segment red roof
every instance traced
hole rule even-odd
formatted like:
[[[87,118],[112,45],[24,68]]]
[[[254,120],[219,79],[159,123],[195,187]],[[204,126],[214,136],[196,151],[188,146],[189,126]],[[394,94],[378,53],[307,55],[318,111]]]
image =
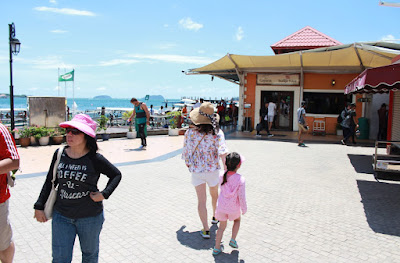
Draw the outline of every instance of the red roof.
[[[342,43],[328,36],[309,26],[307,26],[292,34],[272,45],[271,46],[272,49],[277,48],[293,48],[300,47],[302,50],[306,47],[314,48],[319,47],[327,47],[331,46],[342,45]]]

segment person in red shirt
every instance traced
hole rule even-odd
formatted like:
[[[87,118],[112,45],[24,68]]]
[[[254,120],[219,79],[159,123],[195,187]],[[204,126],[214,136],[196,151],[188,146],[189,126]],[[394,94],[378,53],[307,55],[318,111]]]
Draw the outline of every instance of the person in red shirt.
[[[7,178],[8,173],[19,168],[19,155],[16,148],[15,142],[13,138],[8,130],[4,125],[0,123],[0,261],[4,263],[11,263],[13,260],[15,249],[14,244],[12,240],[12,231],[10,223],[8,218],[9,210],[8,208],[10,195]]]

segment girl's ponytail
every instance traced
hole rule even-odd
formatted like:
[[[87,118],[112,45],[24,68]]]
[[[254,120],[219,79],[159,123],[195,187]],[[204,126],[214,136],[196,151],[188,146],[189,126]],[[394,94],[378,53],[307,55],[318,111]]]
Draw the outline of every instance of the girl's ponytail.
[[[230,153],[226,156],[226,163],[227,171],[224,173],[223,177],[223,181],[221,184],[221,186],[225,184],[227,181],[227,175],[228,171],[232,171],[236,170],[237,166],[239,165],[241,161],[240,156],[238,153],[234,152]]]

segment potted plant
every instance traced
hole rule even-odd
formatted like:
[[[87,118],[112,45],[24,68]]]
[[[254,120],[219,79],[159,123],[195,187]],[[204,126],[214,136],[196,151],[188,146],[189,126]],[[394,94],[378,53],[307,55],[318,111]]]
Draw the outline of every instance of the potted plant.
[[[182,123],[182,119],[181,112],[179,111],[174,111],[172,112],[168,112],[167,115],[166,115],[169,121],[169,126],[168,135],[173,136],[178,136],[179,134],[179,129]]]
[[[31,131],[29,128],[25,128],[23,129],[19,129],[21,130],[16,129],[17,133],[18,131],[19,139],[19,143],[22,147],[26,147],[30,145],[30,141]]]
[[[38,133],[38,126],[31,126],[28,128],[26,129],[29,129],[30,139],[30,145],[38,145],[38,141],[35,135]]]
[[[97,121],[98,125],[97,130],[101,135],[104,142],[110,138],[110,134],[108,133],[107,132],[107,127],[108,117],[104,116],[106,115],[101,115],[99,119]]]
[[[65,134],[65,128],[57,128],[53,130],[50,137],[51,137],[52,143],[53,144],[57,145],[61,144],[64,140]]]
[[[129,121],[129,128],[127,133],[127,137],[128,139],[132,139],[136,138],[137,134],[137,132],[133,130],[132,126],[133,122],[132,119],[130,123]],[[125,113],[124,111],[122,118],[127,121],[130,117],[131,116],[133,111],[126,111]]]
[[[36,130],[34,137],[36,138],[41,146],[48,145],[50,140],[50,134],[51,130],[46,127],[42,126],[41,127],[37,127]]]

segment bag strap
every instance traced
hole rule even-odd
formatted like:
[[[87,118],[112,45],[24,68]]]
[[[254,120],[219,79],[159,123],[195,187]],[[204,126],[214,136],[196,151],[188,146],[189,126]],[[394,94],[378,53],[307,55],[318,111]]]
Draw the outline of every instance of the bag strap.
[[[61,156],[63,152],[65,147],[63,146],[58,149],[57,158],[54,164],[53,171],[53,177],[51,182],[52,182],[53,187],[54,187],[54,183],[56,178],[57,170],[61,157]]]
[[[204,138],[207,134],[205,134],[200,141],[199,141],[192,154],[191,156],[192,158],[194,154],[200,143]]]

